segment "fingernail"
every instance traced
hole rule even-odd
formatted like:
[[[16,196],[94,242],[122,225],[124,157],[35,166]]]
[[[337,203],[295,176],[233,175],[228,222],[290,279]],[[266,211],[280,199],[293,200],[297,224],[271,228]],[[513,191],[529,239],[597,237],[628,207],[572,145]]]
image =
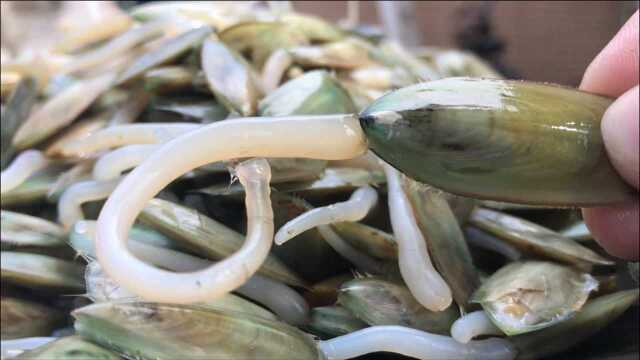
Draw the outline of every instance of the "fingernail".
[[[639,154],[640,150],[639,129],[639,93],[638,86],[635,86],[620,97],[608,108],[603,117],[601,125],[602,134],[607,152],[613,165],[625,180],[636,188],[638,188],[639,182]]]

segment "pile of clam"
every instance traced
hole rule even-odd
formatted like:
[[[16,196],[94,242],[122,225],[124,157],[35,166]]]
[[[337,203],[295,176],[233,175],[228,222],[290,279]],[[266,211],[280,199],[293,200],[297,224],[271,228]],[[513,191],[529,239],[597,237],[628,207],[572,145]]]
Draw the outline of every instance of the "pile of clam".
[[[577,343],[601,358],[638,352],[637,326],[629,323],[638,313],[637,265],[609,257],[593,240],[576,208],[622,203],[638,196],[615,172],[606,157],[598,124],[611,99],[559,86],[506,80],[471,53],[439,48],[407,49],[350,17],[338,25],[296,11],[286,2],[170,2],[141,5],[59,30],[52,46],[26,51],[2,48],[2,102],[1,195],[2,359],[348,359],[371,353],[370,358],[389,358],[389,352],[420,359],[533,359],[578,356]],[[619,342],[597,340],[622,329]]]

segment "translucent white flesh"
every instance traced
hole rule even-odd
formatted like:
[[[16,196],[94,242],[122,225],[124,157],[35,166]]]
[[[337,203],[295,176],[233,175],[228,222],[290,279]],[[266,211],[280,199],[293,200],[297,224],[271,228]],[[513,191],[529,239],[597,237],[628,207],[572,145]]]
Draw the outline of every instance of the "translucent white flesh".
[[[105,181],[93,181],[93,180],[78,182],[68,187],[62,194],[58,202],[58,220],[67,231],[78,221],[83,219],[82,204],[92,201],[102,200],[107,198],[117,186],[121,179],[116,177],[116,179]]]
[[[279,318],[288,323],[294,325],[302,325],[307,323],[309,319],[309,307],[305,299],[299,294],[287,285],[275,280],[256,274],[234,291],[240,294],[263,305],[275,313]]]
[[[8,340],[3,340],[0,342],[1,354],[1,359],[9,359],[17,356],[24,352],[46,344],[57,339],[56,337],[30,337],[28,338],[23,338]]]
[[[3,194],[19,186],[32,175],[50,165],[51,161],[38,150],[27,150],[20,153],[6,169],[1,172],[0,177],[0,194]]]
[[[388,164],[383,164],[387,180],[389,209],[392,227],[398,247],[398,258],[401,275],[416,300],[431,311],[441,311],[449,307],[452,301],[452,294],[448,285],[434,267],[429,256],[426,241],[419,228],[409,201],[401,185],[400,173]]]
[[[330,161],[331,167],[360,168],[375,172],[380,172],[384,170],[379,159],[373,152],[369,151],[367,153],[361,156],[352,159],[336,161]]]
[[[354,222],[362,220],[377,203],[378,197],[376,190],[369,186],[365,186],[356,190],[347,201],[316,208],[306,212],[295,218],[289,221],[279,229],[275,237],[275,244],[280,245],[303,232],[318,226],[331,224],[339,222]]]
[[[254,301],[263,305],[275,313],[282,320],[293,325],[300,325],[308,322],[309,308],[305,299],[290,287],[278,281],[267,278],[258,274],[254,274],[241,286],[234,291]],[[135,241],[129,241],[128,243],[132,254],[148,263],[171,271],[184,272],[197,271],[208,268],[216,263],[174,250],[154,246]],[[75,226],[75,231],[88,231],[86,239],[95,239],[95,223],[88,221],[79,221]],[[74,243],[73,247],[78,251],[83,252],[85,256],[95,257],[94,243],[84,244]]]
[[[113,126],[96,132],[82,139],[63,145],[60,152],[67,157],[84,157],[102,150],[128,145],[141,144],[157,144],[166,142],[178,136],[190,131],[201,128],[204,125],[189,123],[144,123],[140,124],[133,124]]]
[[[137,166],[141,163],[155,150],[159,148],[159,145],[146,144],[144,145],[128,145],[112,151],[100,157],[98,161],[95,164],[93,170],[93,178],[102,181],[109,180],[120,177],[122,173]]]
[[[122,209],[115,214],[109,214],[110,209],[107,203],[103,209],[98,222],[96,251],[98,258],[106,273],[127,290],[148,301],[176,303],[190,303],[216,299],[234,290],[246,282],[258,269],[264,261],[270,250],[274,229],[270,195],[269,181],[271,176],[269,164],[263,158],[242,163],[236,169],[236,174],[244,187],[246,195],[245,202],[247,209],[247,236],[244,244],[238,251],[226,259],[204,269],[187,273],[178,273],[170,272],[153,267],[135,257],[126,245],[126,236],[114,241],[105,241],[104,232],[104,216],[120,216]],[[135,188],[128,191],[130,199],[144,190],[134,184]],[[152,172],[149,176],[157,180],[162,177]],[[130,219],[130,223],[125,230],[125,235],[134,219]],[[165,164],[164,168],[171,168],[171,164]],[[127,176],[124,181],[131,178]],[[150,199],[145,199],[144,204]]]
[[[158,269],[141,261],[131,254],[127,247],[127,234],[135,219],[147,202],[170,182],[185,173],[205,164],[229,159],[260,156],[314,158],[332,160],[352,158],[364,153],[367,149],[365,138],[355,115],[330,115],[326,116],[305,116],[274,118],[242,118],[213,123],[169,141],[126,176],[106,202],[98,219],[96,252],[98,259],[107,274],[128,290],[146,300],[175,303],[190,303],[214,299],[242,285],[257,269],[266,256],[273,238],[273,226],[269,192],[267,167],[254,167],[253,176],[267,177],[259,181],[252,177],[243,180],[245,171],[238,171],[238,175],[246,188],[246,202],[248,210],[248,229],[247,240],[241,249],[229,258],[209,268],[193,273],[174,273]],[[264,246],[262,240],[267,240],[269,244]]]
[[[265,306],[272,311],[281,319],[289,324],[298,325],[305,324],[308,320],[309,308],[304,298],[288,286],[282,283],[257,274],[256,273],[234,291]],[[208,268],[216,263],[172,250],[153,246],[138,242],[131,241],[128,246],[134,255],[144,261],[172,271],[183,272],[197,271]]]
[[[506,340],[500,339],[491,339],[479,341],[472,341],[467,344],[459,343],[450,337],[432,334],[418,330],[399,326],[374,326],[318,343],[319,348],[329,360],[337,360],[348,359],[370,353],[383,351],[395,353],[419,359],[437,360],[454,359],[459,360],[468,359],[479,360],[483,359],[492,360],[509,360],[515,358],[516,352],[512,345]]]
[[[504,335],[504,333],[492,323],[484,311],[480,310],[465,315],[454,322],[451,328],[451,336],[457,341],[461,343],[467,343],[475,337],[483,335]]]
[[[269,56],[264,65],[261,76],[262,88],[264,93],[267,94],[274,91],[278,87],[285,72],[292,64],[293,60],[287,51],[283,49],[278,49]]]
[[[308,321],[309,308],[305,299],[290,287],[282,283],[254,273],[243,285],[235,289],[235,292],[263,305],[272,311],[282,320],[293,325],[302,325]],[[172,250],[153,246],[138,242],[129,242],[131,252],[142,260],[173,271],[186,272],[196,271],[208,268],[216,263]]]

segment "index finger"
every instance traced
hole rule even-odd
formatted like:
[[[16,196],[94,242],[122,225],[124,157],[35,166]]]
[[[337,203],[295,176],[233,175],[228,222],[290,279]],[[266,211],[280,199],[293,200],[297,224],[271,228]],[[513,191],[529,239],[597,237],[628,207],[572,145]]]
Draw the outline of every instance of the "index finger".
[[[608,44],[596,57],[588,67],[582,80],[580,87],[583,90],[614,97],[618,97],[626,91],[639,83],[639,35],[638,37],[639,17],[637,10]]]

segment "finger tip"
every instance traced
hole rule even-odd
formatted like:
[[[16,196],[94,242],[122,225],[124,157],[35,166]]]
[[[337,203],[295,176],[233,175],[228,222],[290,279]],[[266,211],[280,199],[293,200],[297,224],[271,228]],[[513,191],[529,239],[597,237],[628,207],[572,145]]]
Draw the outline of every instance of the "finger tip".
[[[583,216],[586,223],[595,240],[610,254],[619,258],[630,260],[638,260],[639,256],[638,235],[639,237],[638,222],[638,201],[632,204],[608,208],[595,208],[583,209]]]
[[[601,126],[602,134],[607,152],[612,163],[616,169],[628,183],[637,188],[639,184],[639,143],[640,143],[638,123],[639,113],[639,91],[638,86],[635,86],[620,97],[608,108],[603,117]]]

